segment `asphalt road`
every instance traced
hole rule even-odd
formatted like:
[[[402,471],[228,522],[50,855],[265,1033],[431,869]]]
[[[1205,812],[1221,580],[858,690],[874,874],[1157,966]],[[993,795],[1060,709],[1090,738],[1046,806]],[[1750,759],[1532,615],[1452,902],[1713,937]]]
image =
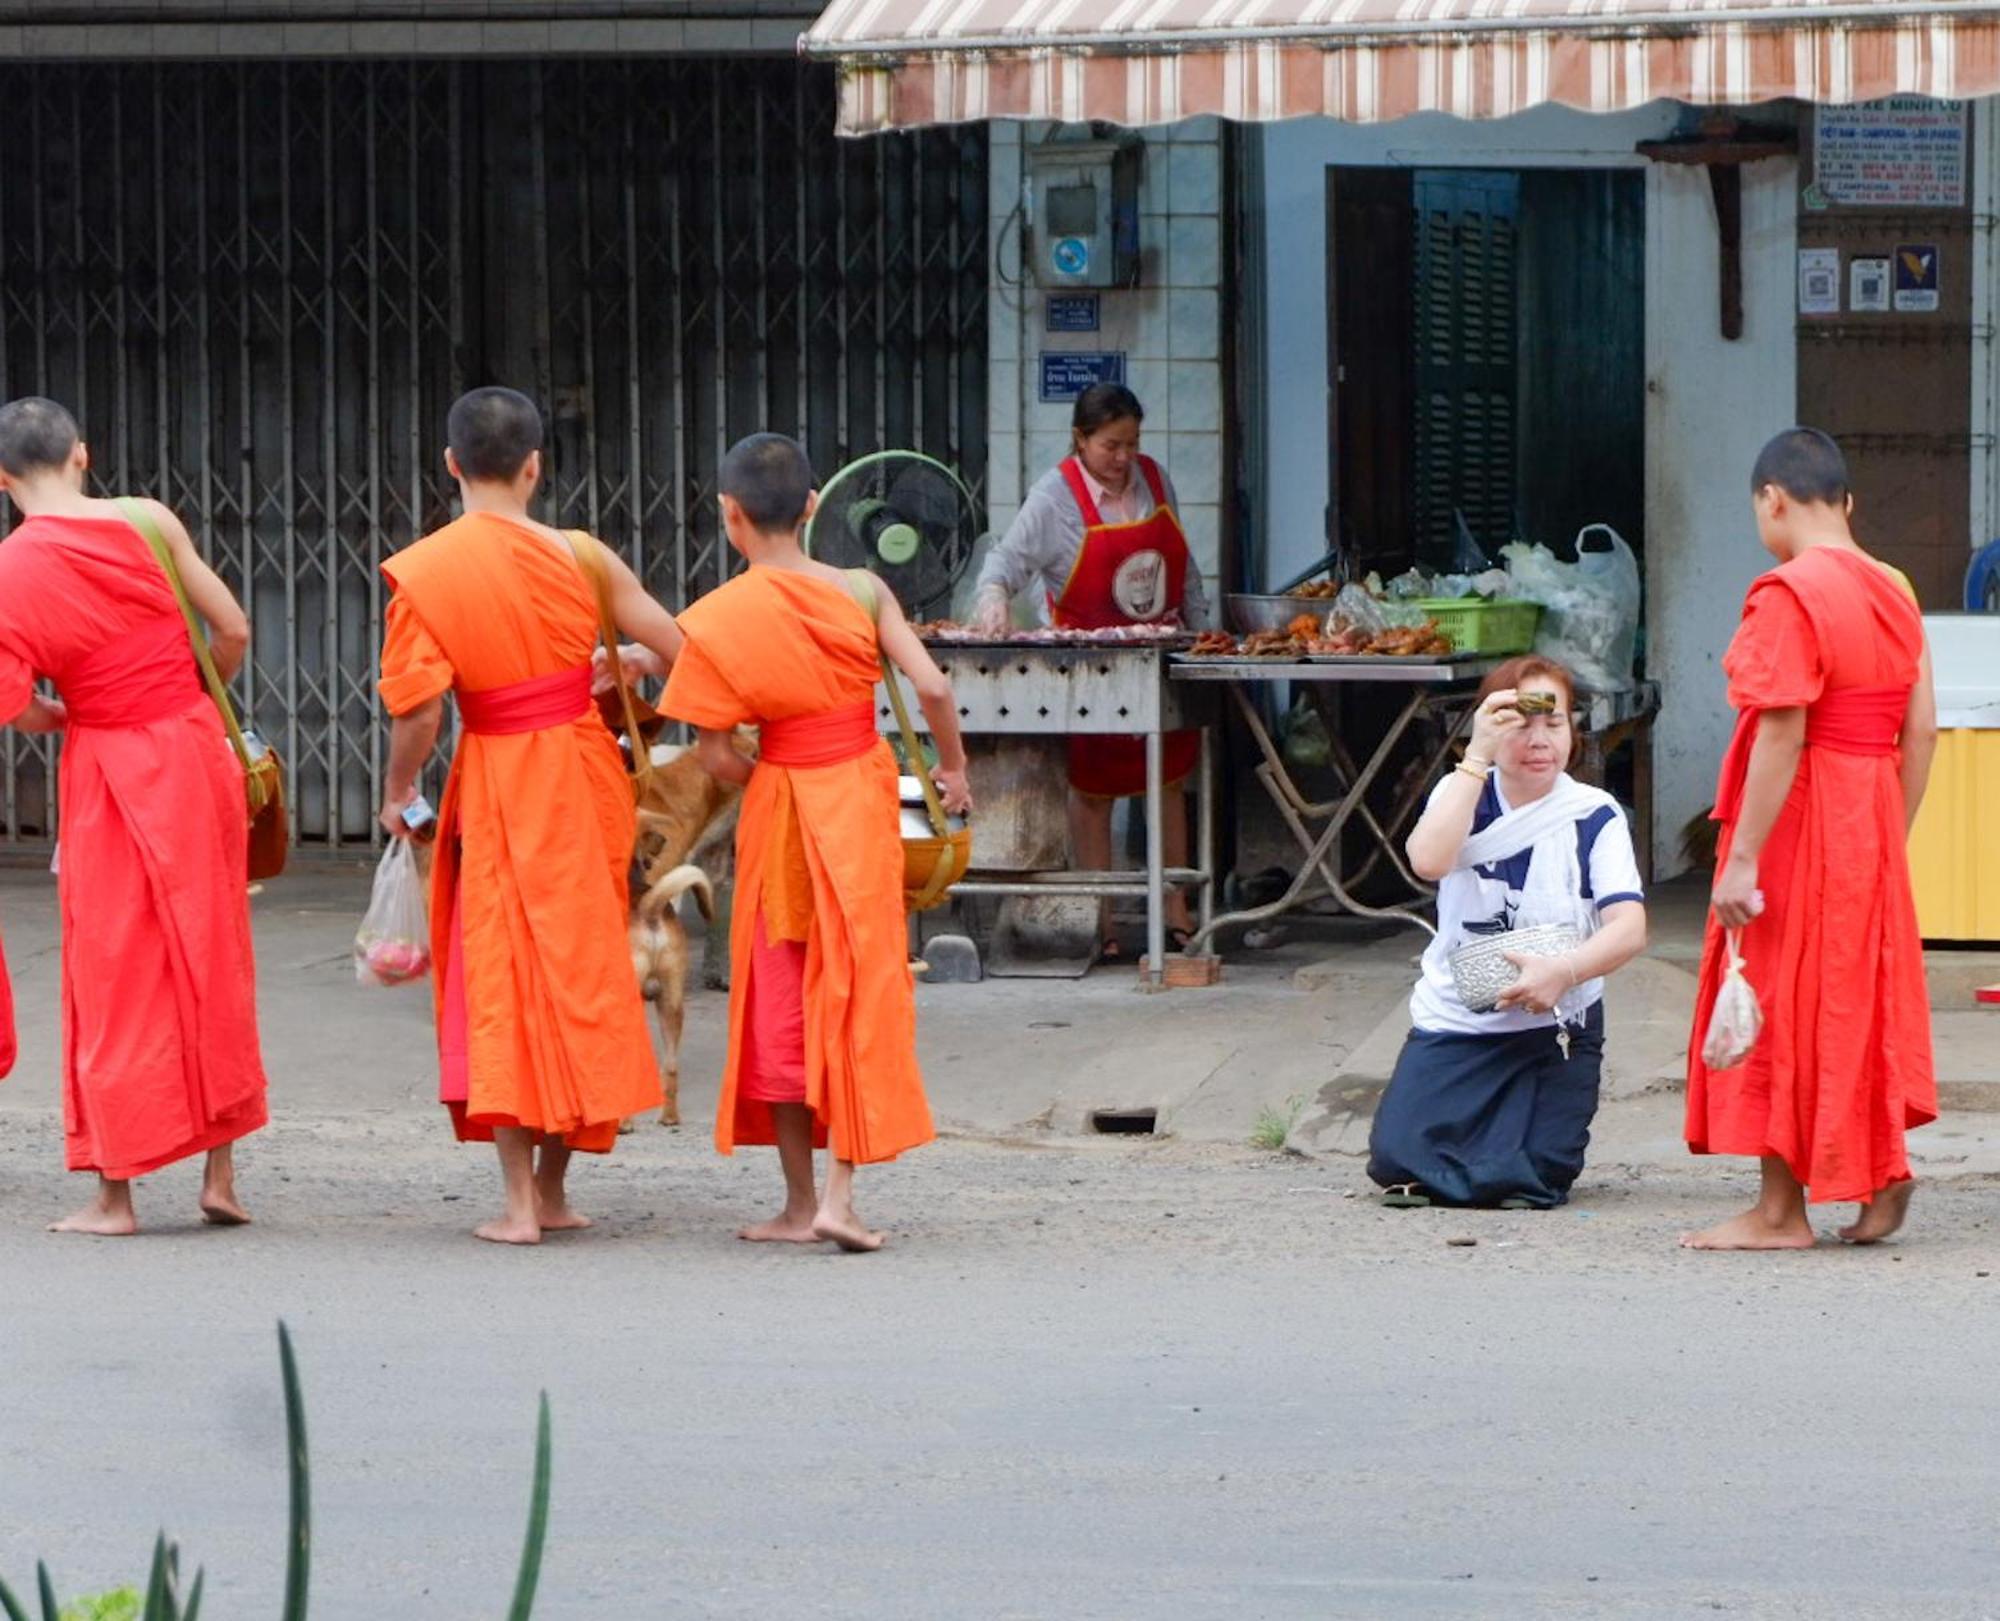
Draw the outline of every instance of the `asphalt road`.
[[[42,1553],[70,1592],[137,1578],[162,1521],[209,1572],[213,1621],[277,1614],[285,1485],[274,1322],[292,1323],[308,1386],[316,1514],[314,1618],[500,1617],[525,1519],[536,1392],[555,1405],[555,1512],[538,1617],[1967,1616],[2000,1614],[1999,1184],[1970,1176],[1924,1190],[1907,1243],[1770,1258],[1684,1255],[1671,1236],[1740,1188],[1721,1167],[1588,1175],[1579,1204],[1551,1215],[1379,1211],[1350,1166],[1138,1140],[1034,1145],[948,1141],[869,1178],[863,1208],[896,1235],[880,1257],[752,1250],[729,1235],[771,1192],[767,1157],[718,1161],[697,1132],[644,1131],[577,1179],[600,1228],[527,1253],[489,1249],[464,1236],[492,1189],[484,1156],[451,1149],[428,1110],[293,1111],[245,1153],[244,1186],[260,1224],[235,1234],[193,1227],[191,1169],[155,1176],[141,1194],[149,1236],[115,1243],[40,1235],[71,1196],[45,1110],[11,1107],[0,1130],[0,1571],[20,1587]]]

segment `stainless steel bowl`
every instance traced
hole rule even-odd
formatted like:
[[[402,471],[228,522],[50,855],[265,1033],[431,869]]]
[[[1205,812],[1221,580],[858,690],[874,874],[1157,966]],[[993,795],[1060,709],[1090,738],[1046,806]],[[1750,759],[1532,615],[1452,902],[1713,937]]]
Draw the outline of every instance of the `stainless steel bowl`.
[[[899,778],[899,795],[901,802],[901,836],[905,838],[927,838],[935,836],[920,782],[916,777],[906,775]],[[967,825],[963,816],[946,813],[947,832],[957,833]]]
[[[1330,599],[1255,594],[1231,593],[1224,596],[1225,627],[1239,636],[1265,631],[1285,630],[1293,620],[1302,614],[1311,614],[1317,622],[1323,624],[1332,606]]]

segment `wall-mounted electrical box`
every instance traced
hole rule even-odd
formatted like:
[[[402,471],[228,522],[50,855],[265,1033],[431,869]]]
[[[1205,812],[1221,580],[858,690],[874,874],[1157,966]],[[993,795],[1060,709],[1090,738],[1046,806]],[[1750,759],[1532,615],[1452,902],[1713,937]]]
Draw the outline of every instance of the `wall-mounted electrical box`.
[[[1136,286],[1139,279],[1139,188],[1142,147],[1136,138],[1114,141],[1054,141],[1025,149],[1030,197],[1030,265],[1035,283],[1045,287],[1107,288]]]

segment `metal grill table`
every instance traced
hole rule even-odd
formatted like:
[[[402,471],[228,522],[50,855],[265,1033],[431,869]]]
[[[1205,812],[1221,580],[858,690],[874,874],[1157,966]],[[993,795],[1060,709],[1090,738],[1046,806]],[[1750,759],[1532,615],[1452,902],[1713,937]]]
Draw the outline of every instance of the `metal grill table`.
[[[1147,855],[1145,872],[1064,873],[969,877],[956,892],[971,895],[1141,897],[1146,899],[1149,982],[1158,985],[1165,954],[1164,892],[1167,882],[1199,888],[1201,935],[1209,932],[1213,899],[1214,799],[1209,719],[1214,708],[1206,693],[1169,684],[1167,649],[1157,644],[995,643],[927,644],[932,656],[951,680],[965,734],[1046,737],[1140,735],[1145,740]],[[1197,866],[1169,870],[1164,865],[1161,815],[1164,799],[1162,738],[1168,731],[1201,727],[1202,746],[1197,778]],[[894,735],[898,726],[885,692],[877,686],[877,730]],[[922,728],[921,710],[911,704],[912,722]]]
[[[1366,801],[1400,741],[1419,720],[1432,715],[1445,721],[1442,738],[1419,781],[1433,782],[1470,714],[1478,685],[1501,662],[1496,659],[1425,660],[1358,657],[1350,660],[1211,658],[1176,660],[1169,673],[1173,684],[1224,683],[1262,756],[1257,775],[1306,857],[1283,897],[1267,905],[1220,916],[1205,912],[1191,950],[1206,949],[1219,928],[1264,922],[1324,893],[1350,913],[1407,922],[1429,931],[1432,925],[1408,907],[1376,908],[1356,900],[1350,891],[1385,857],[1414,894],[1426,903],[1434,892],[1410,872],[1395,838],[1414,805],[1399,806],[1384,823]],[[1339,799],[1319,804],[1302,795],[1246,687],[1280,681],[1307,684],[1401,685],[1412,690],[1365,765],[1357,766],[1329,727],[1344,790]],[[1349,823],[1359,819],[1377,848],[1356,873],[1340,871],[1340,841]],[[1324,820],[1316,833],[1311,823]]]

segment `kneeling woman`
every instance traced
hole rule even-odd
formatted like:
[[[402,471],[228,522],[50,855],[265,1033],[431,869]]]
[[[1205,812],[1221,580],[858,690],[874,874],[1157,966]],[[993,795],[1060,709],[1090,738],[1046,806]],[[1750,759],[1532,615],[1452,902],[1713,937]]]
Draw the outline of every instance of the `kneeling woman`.
[[[1574,684],[1568,671],[1553,661],[1529,656],[1503,664],[1484,684],[1466,757],[1435,790],[1406,847],[1415,873],[1438,884],[1439,932],[1426,952],[1411,1006],[1413,1027],[1373,1122],[1369,1175],[1389,1192],[1384,1203],[1548,1208],[1563,1203],[1581,1169],[1598,1098],[1603,1046],[1603,980],[1645,948],[1646,921],[1637,862],[1626,820],[1611,796],[1572,779]],[[1521,973],[1490,1011],[1469,1010],[1457,993],[1448,959],[1463,945],[1504,932],[1558,922],[1575,926],[1582,944],[1559,957],[1508,956]]]

